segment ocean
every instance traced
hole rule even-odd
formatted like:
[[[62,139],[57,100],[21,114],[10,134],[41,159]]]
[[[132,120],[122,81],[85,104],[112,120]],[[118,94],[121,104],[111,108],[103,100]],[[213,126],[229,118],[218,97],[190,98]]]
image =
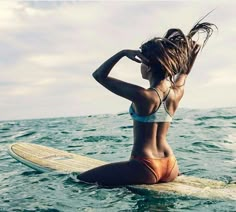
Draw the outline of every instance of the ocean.
[[[169,196],[157,196],[153,194],[140,194],[123,187],[109,189],[81,183],[73,179],[71,175],[52,173],[39,173],[21,164],[7,154],[8,145],[17,142],[26,142],[44,145],[102,160],[109,162],[115,162],[129,159],[132,146],[132,121],[127,112],[118,114],[111,114],[43,119],[0,121],[0,211],[97,211],[106,211],[110,212],[123,211],[227,211],[236,211],[236,201],[230,200],[203,199],[186,196],[177,197]],[[179,109],[169,130],[168,140],[174,151],[180,167],[180,171],[186,175],[219,180],[229,183],[236,180],[236,107],[230,108],[204,109]]]

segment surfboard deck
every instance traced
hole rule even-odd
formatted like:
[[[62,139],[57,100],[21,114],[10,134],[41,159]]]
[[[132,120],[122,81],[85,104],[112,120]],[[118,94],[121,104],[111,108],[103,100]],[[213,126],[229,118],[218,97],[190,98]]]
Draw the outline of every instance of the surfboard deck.
[[[46,172],[55,171],[61,173],[81,173],[90,169],[106,164],[106,162],[94,159],[54,148],[36,144],[30,143],[25,143],[21,142],[10,145],[8,151],[10,155],[18,161],[25,165],[30,167],[35,170],[42,172]],[[138,191],[147,192],[153,192],[157,194],[163,194],[184,195],[201,198],[214,199],[227,199],[236,200],[236,184],[227,184],[221,181],[199,178],[191,176],[181,175],[172,182],[166,183],[161,183],[150,185],[131,185],[127,187]]]

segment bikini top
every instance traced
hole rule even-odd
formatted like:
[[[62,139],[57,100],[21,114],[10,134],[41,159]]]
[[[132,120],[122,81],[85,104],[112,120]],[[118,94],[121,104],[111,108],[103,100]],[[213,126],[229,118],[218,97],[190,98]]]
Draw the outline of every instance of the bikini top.
[[[166,105],[165,103],[168,96],[170,92],[170,88],[168,92],[164,99],[161,99],[160,95],[157,89],[153,88],[149,88],[152,89],[157,92],[157,94],[160,100],[160,102],[159,106],[155,112],[149,115],[145,116],[141,116],[135,113],[134,108],[133,110],[132,103],[129,109],[129,112],[132,119],[136,121],[143,122],[148,122],[152,123],[157,122],[157,123],[162,122],[170,122],[172,121],[172,117],[169,113],[166,107]]]

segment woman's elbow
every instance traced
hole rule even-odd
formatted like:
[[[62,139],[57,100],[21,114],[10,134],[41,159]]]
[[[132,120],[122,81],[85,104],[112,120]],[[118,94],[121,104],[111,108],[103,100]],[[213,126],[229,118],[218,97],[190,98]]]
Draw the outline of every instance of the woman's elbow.
[[[92,75],[93,77],[96,81],[101,82],[103,79],[104,78],[100,75],[102,74],[100,74],[95,71],[95,73],[94,71]]]
[[[92,75],[95,80],[99,79],[99,76],[96,72],[96,71],[92,73]]]

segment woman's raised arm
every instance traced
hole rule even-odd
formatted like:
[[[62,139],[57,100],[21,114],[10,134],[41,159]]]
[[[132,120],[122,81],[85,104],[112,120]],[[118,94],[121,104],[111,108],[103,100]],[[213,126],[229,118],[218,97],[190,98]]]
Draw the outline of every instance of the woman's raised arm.
[[[99,83],[112,92],[120,96],[130,100],[133,102],[142,101],[144,98],[146,89],[142,88],[142,87],[113,78],[108,76],[114,66],[119,60],[125,56],[132,60],[136,62],[141,63],[142,60],[147,61],[147,59],[143,56],[142,55],[140,51],[136,50],[122,50],[117,53],[107,60],[100,66],[98,68],[93,74],[93,76]]]

